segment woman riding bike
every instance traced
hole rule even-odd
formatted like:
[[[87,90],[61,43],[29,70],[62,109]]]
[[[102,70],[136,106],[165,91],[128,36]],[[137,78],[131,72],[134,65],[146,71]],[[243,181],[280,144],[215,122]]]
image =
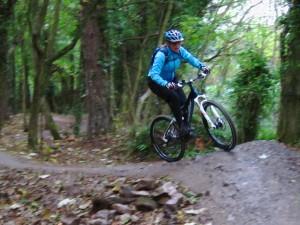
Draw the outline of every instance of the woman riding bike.
[[[177,87],[177,78],[175,72],[180,66],[182,61],[186,61],[187,62],[194,67],[201,69],[204,73],[209,74],[209,69],[205,65],[205,64],[195,57],[189,52],[181,46],[182,42],[184,39],[182,33],[177,30],[173,29],[165,32],[164,38],[165,36],[166,45],[162,46],[154,53],[151,66],[148,75],[148,84],[151,91],[159,97],[163,99],[167,102],[170,107],[173,114],[180,128],[181,136],[188,136],[190,133],[190,129],[187,122],[187,112],[182,112],[181,109],[186,99],[186,97],[182,89]]]

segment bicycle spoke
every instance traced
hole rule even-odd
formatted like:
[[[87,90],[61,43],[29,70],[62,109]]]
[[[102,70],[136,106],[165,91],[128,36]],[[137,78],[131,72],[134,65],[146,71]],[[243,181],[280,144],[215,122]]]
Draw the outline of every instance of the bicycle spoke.
[[[230,118],[226,112],[221,106],[214,102],[210,101],[208,102],[207,102],[205,106],[205,110],[207,114],[214,126],[213,127],[209,126],[209,125],[205,118],[203,118],[203,121],[206,128],[210,136],[216,145],[227,151],[231,150],[235,145],[236,143],[236,132],[233,124]]]
[[[183,157],[184,149],[181,142],[179,138],[179,132],[173,121],[171,124],[172,118],[162,116],[157,118],[152,122],[151,129],[151,136],[153,145],[156,151],[159,155],[159,156],[165,160],[170,162],[172,161],[176,161],[182,158]]]
[[[210,128],[210,131],[211,133],[218,141],[219,142],[226,144],[230,144],[232,136],[231,132],[230,127],[224,118],[220,117],[216,118],[213,112],[213,109],[217,111],[219,110],[212,106],[206,110],[209,116],[214,124],[216,128]],[[220,119],[223,122],[221,123],[220,124]],[[219,112],[218,114],[220,114]]]

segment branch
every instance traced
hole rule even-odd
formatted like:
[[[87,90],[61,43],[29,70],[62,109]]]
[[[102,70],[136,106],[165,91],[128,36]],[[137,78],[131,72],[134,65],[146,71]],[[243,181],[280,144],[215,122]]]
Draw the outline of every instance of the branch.
[[[39,43],[42,27],[44,23],[47,13],[48,6],[49,2],[49,0],[44,0],[40,10],[38,11],[37,12],[38,8],[37,2],[31,2],[29,7],[28,10],[28,14],[31,13],[29,14],[33,13],[33,19],[35,22],[35,24],[32,24],[32,21],[30,17],[28,16],[27,18],[31,27],[30,29],[32,38],[32,44],[34,49],[36,50],[37,54],[39,57],[43,55],[44,54],[44,50],[42,48]],[[33,5],[34,7],[34,8],[32,7]]]
[[[1,16],[2,16],[7,19],[8,18],[12,15],[13,12],[13,8],[17,0],[8,0],[6,3],[2,1],[0,4],[0,10]]]
[[[48,57],[52,55],[53,50],[56,37],[56,33],[57,33],[58,26],[60,19],[60,14],[61,0],[56,0],[56,2],[54,8],[54,18],[52,23],[49,29],[50,31],[47,36],[48,44],[47,42],[46,53]]]
[[[240,40],[240,38],[235,38],[237,39],[234,39],[228,42],[221,48],[215,53],[216,54],[207,59],[204,59],[205,62],[209,62],[218,57],[222,55],[222,56],[226,55],[230,55],[228,54],[220,54],[231,47],[231,45],[232,45]]]
[[[40,7],[40,9],[35,19],[34,32],[35,33],[39,35],[40,35],[46,18],[48,9],[49,1],[50,0],[44,0],[42,6],[35,5],[38,7]],[[38,9],[36,8],[35,8],[36,10]],[[35,13],[37,12],[32,12]]]
[[[245,12],[241,18],[236,24],[236,25],[240,25],[243,21],[244,19],[251,9],[262,3],[262,1],[259,2],[249,7]]]
[[[143,3],[145,4],[149,2],[148,0],[141,0],[137,1],[128,3],[115,7],[108,7],[107,10],[117,11],[118,9],[118,11],[123,8],[127,7],[131,5],[139,4]]]
[[[47,60],[48,65],[49,64],[53,64],[52,63],[66,54],[75,47],[75,46],[77,42],[80,37],[81,27],[84,27],[86,23],[89,18],[89,16],[84,18],[83,18],[80,26],[80,21],[79,23],[74,33],[75,33],[73,39],[70,44],[66,46],[55,54],[53,54],[53,56]],[[89,6],[87,15],[92,15],[93,10],[96,8],[98,1],[93,1],[91,5]],[[87,4],[82,1],[81,2],[80,4],[82,5]]]
[[[207,11],[215,11],[225,6],[232,5],[236,3],[241,3],[241,1],[239,0],[234,0],[236,1],[229,2],[213,3],[207,7]]]
[[[144,36],[137,36],[128,38],[121,40],[124,42],[132,40],[144,40],[146,38],[157,37],[159,34],[159,32],[155,32],[157,33],[142,35]]]
[[[52,63],[66,54],[75,47],[76,44],[80,36],[80,26],[78,25],[77,29],[76,29],[74,37],[70,44],[66,46],[55,54],[49,59],[47,61],[48,64],[51,64]]]
[[[27,11],[25,15],[26,16],[26,20],[28,25],[29,30],[29,34],[32,35],[33,31],[33,26],[31,21],[31,17],[32,7],[30,2],[28,5],[28,7],[26,11]]]
[[[37,34],[32,34],[32,42],[33,46],[36,51],[38,55],[38,56],[42,56],[44,53],[43,49],[42,49],[38,43],[39,35]]]
[[[218,52],[219,54],[218,55],[214,55],[214,56],[208,59],[203,60],[203,61],[208,62],[214,61],[212,60],[218,57],[225,56],[236,56],[239,54],[233,53],[226,53]]]
[[[135,118],[135,124],[139,124],[138,123],[141,119],[142,112],[143,106],[147,98],[150,96],[151,92],[149,88],[148,88],[146,92],[141,96],[139,97],[137,107]]]
[[[17,1],[18,0],[8,0],[7,2],[7,6],[6,6],[8,14],[7,16],[9,17],[9,15],[10,17],[13,11],[13,8]]]
[[[239,41],[240,38],[236,38],[228,42],[221,48],[216,52],[216,54],[209,58],[204,60],[204,61],[209,62],[218,57],[225,54],[220,54],[225,50],[229,48],[230,48],[231,45],[238,41]],[[251,9],[262,3],[262,1],[259,2],[249,7],[245,12],[237,23],[234,23],[235,26],[234,31],[236,31],[239,27],[239,26],[243,21]]]
[[[158,45],[164,44],[163,43],[163,35],[171,16],[172,10],[173,12],[174,5],[174,1],[172,0],[170,0],[168,4],[166,13],[165,14],[161,25],[160,26],[160,30],[159,34]]]
[[[51,67],[51,73],[49,74],[54,74],[56,72],[67,74],[66,70],[62,67],[58,66],[60,65],[52,64]]]

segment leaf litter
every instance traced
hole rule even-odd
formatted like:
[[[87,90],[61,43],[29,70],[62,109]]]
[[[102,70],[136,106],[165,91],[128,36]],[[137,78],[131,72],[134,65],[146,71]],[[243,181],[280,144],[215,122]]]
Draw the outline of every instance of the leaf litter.
[[[152,221],[157,221],[156,224],[200,224],[199,221],[203,221],[202,214],[206,212],[206,209],[195,209],[195,204],[185,194],[188,190],[184,187],[165,178],[153,179],[155,178],[136,179],[132,178],[94,175],[80,175],[65,173],[54,173],[41,180],[42,173],[29,170],[23,170],[3,168],[0,171],[0,224],[85,224],[153,224]],[[150,182],[156,185],[143,189],[143,185]],[[168,201],[162,201],[164,197]]]

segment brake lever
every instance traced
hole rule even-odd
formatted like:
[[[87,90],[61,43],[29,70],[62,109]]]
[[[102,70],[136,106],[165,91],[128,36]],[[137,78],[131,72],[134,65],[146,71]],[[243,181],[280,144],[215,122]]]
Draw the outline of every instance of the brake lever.
[[[186,82],[184,81],[186,80],[182,80],[178,82],[177,85],[179,88],[183,87]]]
[[[204,79],[208,74],[207,74],[202,71],[198,74],[198,78],[200,79]]]

